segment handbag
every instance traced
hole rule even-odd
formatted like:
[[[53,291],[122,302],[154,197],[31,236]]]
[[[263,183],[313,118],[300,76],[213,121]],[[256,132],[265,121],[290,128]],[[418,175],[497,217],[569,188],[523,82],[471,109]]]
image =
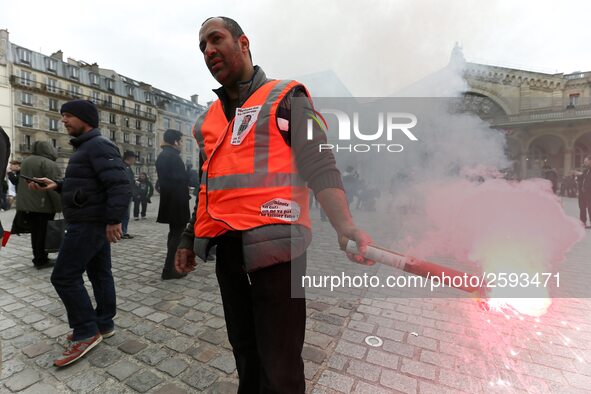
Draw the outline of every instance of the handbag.
[[[66,232],[66,223],[65,219],[61,218],[62,219],[50,220],[47,223],[45,243],[45,252],[50,253],[58,252]]]
[[[28,219],[27,213],[25,211],[21,211],[17,210],[13,220],[11,229],[11,233],[17,235],[31,233],[31,224]]]

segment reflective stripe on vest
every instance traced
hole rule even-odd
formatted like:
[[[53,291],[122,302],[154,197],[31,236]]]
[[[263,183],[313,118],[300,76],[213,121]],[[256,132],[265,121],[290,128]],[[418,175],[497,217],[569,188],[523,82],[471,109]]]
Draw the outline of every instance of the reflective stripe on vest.
[[[230,143],[235,119],[228,121],[219,100],[212,104],[206,113],[200,116],[195,122],[193,133],[206,160],[203,166],[195,231],[196,237],[213,237],[229,230],[246,230],[268,224],[299,224],[310,227],[308,207],[308,189],[293,165],[291,148],[283,139],[277,126],[276,109],[283,98],[289,91],[300,84],[294,81],[269,81],[251,95],[242,108],[251,108],[261,106],[254,124],[245,139],[235,146]],[[273,208],[266,204],[279,204],[278,208]],[[285,202],[289,203],[286,208],[279,208]]]

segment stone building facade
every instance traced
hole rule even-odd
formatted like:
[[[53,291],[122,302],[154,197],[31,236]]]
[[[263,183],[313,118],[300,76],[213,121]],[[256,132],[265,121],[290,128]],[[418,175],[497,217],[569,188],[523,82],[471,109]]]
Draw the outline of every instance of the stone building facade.
[[[196,165],[198,158],[197,146],[190,137],[192,126],[196,118],[206,108],[197,103],[197,95],[188,100],[119,74],[115,71],[72,59],[64,60],[61,50],[48,56],[11,43],[7,30],[0,30],[0,123],[12,139],[12,157],[22,158],[30,154],[33,142],[40,140],[50,141],[59,151],[58,165],[65,168],[68,158],[72,152],[69,137],[60,121],[59,109],[64,102],[74,99],[87,99],[96,103],[99,109],[101,133],[117,144],[122,152],[133,151],[137,158],[135,169],[136,173],[145,172],[155,179],[155,160],[160,150],[164,130],[172,128],[182,131],[188,141],[182,154],[184,161]]]

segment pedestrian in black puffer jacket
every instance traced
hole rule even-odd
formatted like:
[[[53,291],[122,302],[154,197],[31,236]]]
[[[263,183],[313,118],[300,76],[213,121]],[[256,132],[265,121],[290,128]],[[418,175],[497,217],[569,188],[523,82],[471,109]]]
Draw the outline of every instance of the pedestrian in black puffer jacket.
[[[124,215],[128,206],[131,195],[130,186],[123,166],[118,148],[110,141],[102,136],[98,128],[74,138],[70,141],[76,150],[70,159],[61,188],[64,217],[68,223],[85,222],[93,222],[111,224],[121,223],[121,219]]]

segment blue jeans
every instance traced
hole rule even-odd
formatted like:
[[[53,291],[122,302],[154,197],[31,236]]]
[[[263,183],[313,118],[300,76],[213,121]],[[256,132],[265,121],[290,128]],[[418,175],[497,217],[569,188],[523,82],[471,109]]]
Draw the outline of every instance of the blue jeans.
[[[130,215],[130,209],[132,201],[131,198],[130,200],[123,218],[121,223],[122,227],[122,234],[128,234],[128,227]]]
[[[116,313],[116,299],[114,282],[111,270],[111,256],[110,245],[106,238],[106,225],[98,223],[70,223],[68,227],[51,276],[51,282],[66,308],[69,324],[73,331],[73,341],[92,337],[99,331],[103,332],[111,330],[114,326],[113,319]],[[97,307],[94,309],[87,291],[84,286],[83,274],[85,270],[92,285]]]

